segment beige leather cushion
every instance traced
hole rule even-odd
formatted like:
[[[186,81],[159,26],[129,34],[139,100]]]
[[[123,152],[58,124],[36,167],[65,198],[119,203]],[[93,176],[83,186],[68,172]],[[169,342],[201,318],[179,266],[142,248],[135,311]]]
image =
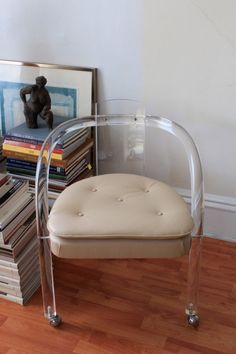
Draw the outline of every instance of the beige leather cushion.
[[[60,257],[73,258],[102,258],[153,257],[169,257],[181,255],[188,252],[190,243],[190,233],[193,227],[193,222],[185,202],[174,190],[164,183],[145,177],[126,174],[108,174],[85,179],[72,185],[62,192],[54,204],[49,218],[48,225],[53,253]]]

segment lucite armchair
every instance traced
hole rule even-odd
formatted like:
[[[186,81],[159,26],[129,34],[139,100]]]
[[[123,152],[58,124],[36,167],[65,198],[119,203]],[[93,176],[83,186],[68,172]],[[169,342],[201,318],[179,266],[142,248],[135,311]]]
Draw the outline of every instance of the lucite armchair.
[[[69,258],[158,258],[175,257],[189,254],[187,298],[185,311],[188,323],[194,327],[199,325],[199,317],[197,305],[200,261],[203,230],[203,182],[201,165],[197,149],[191,137],[181,126],[167,119],[154,116],[148,116],[142,113],[134,114],[116,114],[98,115],[69,120],[53,130],[43,144],[37,166],[36,181],[36,202],[37,232],[39,241],[41,276],[44,314],[52,326],[57,326],[62,321],[57,313],[52,262],[52,252],[56,257]],[[49,170],[51,155],[57,143],[67,135],[89,126],[94,130],[96,139],[96,156],[95,160],[96,176],[74,183],[63,191],[54,204],[49,216],[48,198]],[[156,151],[152,149],[147,152],[149,135],[148,130],[153,137],[160,130],[169,134],[182,145],[187,157],[191,183],[191,209],[171,186],[148,176],[147,157],[152,154],[155,161]]]

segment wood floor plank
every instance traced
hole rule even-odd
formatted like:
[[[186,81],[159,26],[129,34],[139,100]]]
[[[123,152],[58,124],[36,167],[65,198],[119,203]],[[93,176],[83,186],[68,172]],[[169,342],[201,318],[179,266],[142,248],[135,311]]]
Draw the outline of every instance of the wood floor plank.
[[[201,325],[197,331],[186,325],[184,310],[185,305],[188,256],[176,259],[122,260],[68,260],[54,259],[55,279],[58,310],[63,319],[61,327],[56,329],[49,326],[42,313],[41,294],[39,290],[25,307],[0,299],[0,354],[122,354],[226,354],[236,354],[236,244],[205,238],[203,244],[202,267],[200,281],[199,309],[201,316]]]
[[[7,354],[11,349],[9,345],[5,345],[1,343],[0,348],[0,354]]]
[[[106,333],[99,331],[93,331],[88,341],[79,341],[77,346],[73,351],[78,354],[84,353],[105,354],[134,354],[141,354],[145,352],[148,353],[157,353],[159,349],[158,347],[150,345],[144,345],[135,343],[131,340],[122,338],[118,336],[112,335],[107,335]]]

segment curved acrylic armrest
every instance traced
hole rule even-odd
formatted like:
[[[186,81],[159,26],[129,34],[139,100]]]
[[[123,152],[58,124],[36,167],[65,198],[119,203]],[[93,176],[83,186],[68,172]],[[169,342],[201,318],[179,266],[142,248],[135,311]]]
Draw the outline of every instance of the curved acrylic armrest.
[[[128,115],[122,114],[111,114],[107,115],[99,115],[82,118],[77,118],[69,120],[59,126],[52,131],[43,143],[38,161],[37,168],[35,185],[36,195],[36,211],[37,233],[40,244],[40,254],[41,274],[44,309],[45,316],[50,320],[56,316],[56,307],[54,289],[51,252],[50,251],[50,242],[47,229],[48,211],[48,201],[49,169],[53,151],[57,144],[65,139],[67,135],[87,127],[91,127],[96,129],[103,126],[123,126],[138,125],[163,130],[174,136],[183,146],[187,156],[191,180],[191,214],[195,224],[192,234],[192,244],[190,252],[190,256],[188,282],[188,298],[186,312],[189,316],[195,316],[197,312],[197,292],[199,273],[201,242],[201,238],[203,231],[203,215],[204,211],[203,198],[203,181],[201,164],[198,152],[193,140],[183,127],[167,119],[154,116],[147,116],[139,114]]]
[[[96,127],[96,122],[94,117],[88,117],[83,119],[77,118],[68,120],[57,127],[51,132],[45,140],[43,144],[39,155],[37,164],[35,185],[36,205],[36,211],[37,233],[38,237],[42,238],[47,236],[48,234],[46,222],[48,218],[48,197],[49,175],[49,169],[53,151],[58,143],[62,141],[68,134],[72,134],[80,129],[92,127]]]
[[[203,231],[204,200],[203,181],[202,169],[199,154],[196,146],[192,138],[189,134],[183,127],[176,123],[165,118],[154,117],[152,116],[146,116],[146,125],[153,128],[157,127],[175,136],[178,140],[183,146],[188,160],[188,164],[190,173],[191,183],[191,214],[193,218],[194,222],[194,228],[191,235],[201,235]]]

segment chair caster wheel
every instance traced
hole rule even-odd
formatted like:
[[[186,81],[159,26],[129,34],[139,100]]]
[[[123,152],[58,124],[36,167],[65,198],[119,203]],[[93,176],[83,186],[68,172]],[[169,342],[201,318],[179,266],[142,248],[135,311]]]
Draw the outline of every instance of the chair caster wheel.
[[[194,314],[195,315],[189,315],[187,316],[187,320],[189,325],[195,328],[198,328],[200,321],[200,319],[198,315]]]
[[[62,320],[61,320],[60,316],[56,315],[52,315],[49,319],[49,324],[53,327],[57,327],[61,324]]]

